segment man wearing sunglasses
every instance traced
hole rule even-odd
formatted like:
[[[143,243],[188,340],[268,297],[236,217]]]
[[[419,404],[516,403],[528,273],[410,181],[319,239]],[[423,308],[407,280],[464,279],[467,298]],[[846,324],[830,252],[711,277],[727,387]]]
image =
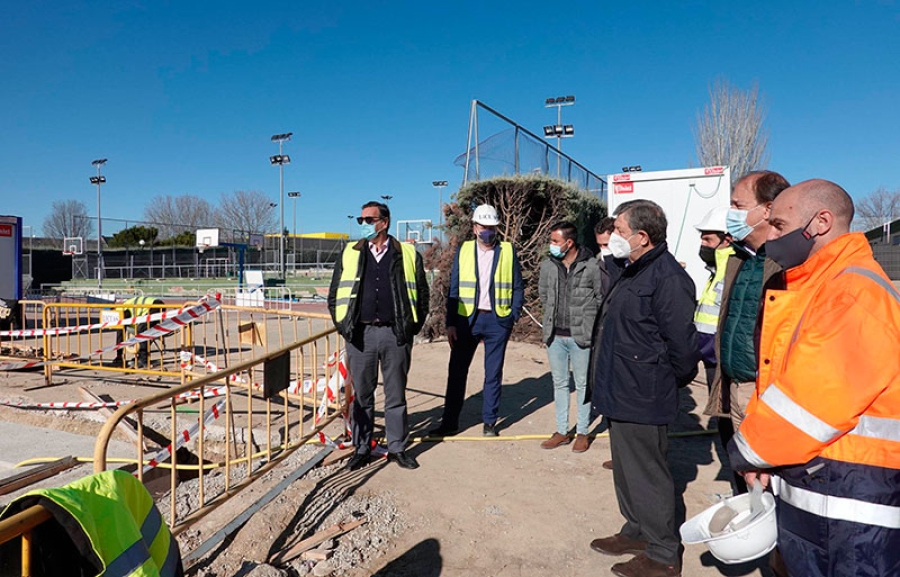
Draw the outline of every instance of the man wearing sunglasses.
[[[447,337],[451,348],[444,410],[440,426],[429,432],[434,436],[450,436],[459,433],[459,419],[464,400],[468,371],[479,342],[484,342],[483,436],[497,437],[497,423],[501,393],[502,373],[507,343],[524,301],[524,288],[518,259],[511,243],[498,241],[499,216],[495,208],[487,204],[476,207],[473,216],[473,232],[476,239],[463,242],[454,258],[447,301],[446,325]]]
[[[369,463],[373,446],[374,394],[380,365],[383,377],[385,425],[388,449],[388,461],[395,462],[402,468],[416,469],[419,465],[415,458],[405,452],[409,439],[408,413],[405,394],[414,336],[421,330],[428,312],[429,292],[422,258],[412,244],[402,243],[388,234],[391,213],[387,205],[372,201],[363,205],[358,221],[362,238],[354,244],[348,244],[335,267],[328,298],[328,306],[335,325],[346,342],[347,359],[355,394],[352,411],[352,436],[355,452],[346,465],[349,470],[357,470]]]

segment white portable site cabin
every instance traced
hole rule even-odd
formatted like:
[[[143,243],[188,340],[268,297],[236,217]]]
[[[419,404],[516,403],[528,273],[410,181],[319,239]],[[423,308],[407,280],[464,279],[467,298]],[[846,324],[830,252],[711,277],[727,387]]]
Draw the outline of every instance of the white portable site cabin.
[[[653,201],[661,206],[667,217],[667,240],[670,252],[683,264],[694,282],[698,298],[710,276],[699,256],[699,232],[694,228],[712,208],[729,206],[731,193],[730,170],[726,165],[700,168],[664,171],[640,172],[630,172],[608,175],[608,211],[611,216],[618,206],[628,201],[640,199]]]

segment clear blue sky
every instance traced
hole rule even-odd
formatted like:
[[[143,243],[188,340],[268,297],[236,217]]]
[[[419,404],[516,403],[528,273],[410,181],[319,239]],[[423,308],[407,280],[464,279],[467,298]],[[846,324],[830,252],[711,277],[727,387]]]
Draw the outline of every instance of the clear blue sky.
[[[295,133],[285,149],[293,161],[285,170],[285,191],[299,190],[299,231],[348,231],[348,214],[357,214],[362,202],[390,193],[394,219],[438,218],[438,195],[430,182],[446,179],[445,201],[461,182],[462,170],[451,162],[464,151],[470,101],[477,98],[535,132],[555,121],[555,112],[542,107],[546,97],[574,93],[578,104],[564,110],[563,120],[576,126],[576,137],[565,141],[563,149],[598,175],[619,171],[622,165],[641,164],[646,171],[696,166],[692,127],[707,98],[708,84],[720,75],[744,89],[757,81],[768,105],[771,167],[795,182],[816,176],[835,180],[858,198],[881,186],[900,187],[900,1],[884,0],[733,3],[729,2],[299,2],[52,2],[39,0],[6,6],[0,28],[0,109],[3,119],[0,135],[0,214],[21,215],[37,234],[53,200],[78,198],[96,215],[96,189],[90,185],[91,160],[105,157],[102,216],[140,219],[146,201],[156,195],[194,193],[215,202],[222,191],[258,190],[278,200],[278,173],[267,158],[278,151],[269,136],[283,132]],[[291,206],[288,202],[285,221],[291,227]]]

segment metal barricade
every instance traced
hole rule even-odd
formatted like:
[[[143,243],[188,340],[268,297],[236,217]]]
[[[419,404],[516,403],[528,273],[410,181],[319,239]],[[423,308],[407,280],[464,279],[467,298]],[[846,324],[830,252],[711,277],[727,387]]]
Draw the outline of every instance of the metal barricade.
[[[179,533],[239,492],[257,478],[270,470],[302,445],[313,439],[334,420],[346,414],[349,395],[345,394],[345,387],[349,387],[341,355],[341,338],[332,327],[256,357],[220,368],[195,355],[190,359],[185,355],[186,368],[180,385],[119,408],[103,427],[95,445],[94,472],[100,472],[108,468],[107,447],[116,426],[128,416],[135,421],[139,438],[144,438],[145,418],[149,413],[158,418],[161,410],[168,420],[166,436],[170,444],[158,453],[148,456],[141,443],[137,443],[137,476],[141,480],[156,469],[169,468],[170,491],[167,516],[174,535]],[[181,518],[175,501],[180,497],[179,476],[189,474],[198,478],[196,507]],[[224,487],[216,494],[207,496],[205,478],[214,470],[225,472]],[[195,464],[181,463],[178,454],[179,447],[192,448]],[[289,381],[288,389],[267,395],[267,387],[283,386]],[[200,362],[214,373],[199,376]],[[184,407],[196,411],[196,417],[185,417]],[[182,505],[195,499],[181,499]]]

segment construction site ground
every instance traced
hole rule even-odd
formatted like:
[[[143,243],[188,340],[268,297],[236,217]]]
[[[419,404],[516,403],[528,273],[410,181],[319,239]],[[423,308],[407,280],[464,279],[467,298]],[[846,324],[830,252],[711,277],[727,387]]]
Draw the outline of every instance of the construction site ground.
[[[590,540],[616,533],[622,524],[615,497],[612,474],[600,465],[610,457],[609,442],[598,418],[591,428],[598,436],[587,453],[574,454],[569,446],[544,451],[538,444],[554,430],[553,394],[545,349],[535,345],[511,342],[506,358],[499,438],[487,439],[481,436],[481,351],[472,364],[460,436],[441,442],[418,442],[425,432],[439,423],[449,352],[446,341],[415,345],[408,389],[409,419],[415,441],[408,450],[422,466],[414,472],[380,460],[357,472],[346,472],[339,463],[314,469],[282,491],[272,503],[258,511],[240,530],[195,565],[194,574],[211,576],[320,575],[433,577],[494,576],[589,576],[610,574],[609,567],[624,559],[604,556],[589,549]],[[688,434],[671,438],[669,458],[677,486],[679,523],[731,493],[721,462],[722,449],[701,411],[706,399],[706,385],[697,381],[681,391],[681,415],[671,432]],[[0,478],[19,472],[11,468],[15,463],[38,457],[91,456],[102,418],[89,412],[39,411],[0,407]],[[0,372],[0,398],[37,402],[81,400],[79,386],[120,399],[146,395],[162,386],[152,378],[76,371],[55,376],[53,386],[43,387],[40,373]],[[186,555],[322,448],[307,447],[179,537]],[[362,518],[367,523],[335,538],[328,563],[308,561],[269,565],[272,555],[335,523]],[[685,548],[682,575],[695,576],[769,574],[764,561],[730,567],[715,560],[701,544]],[[91,471],[88,464],[35,486],[56,485]],[[112,444],[110,455],[132,456],[135,448],[124,438]],[[32,487],[1,497],[1,505]]]

